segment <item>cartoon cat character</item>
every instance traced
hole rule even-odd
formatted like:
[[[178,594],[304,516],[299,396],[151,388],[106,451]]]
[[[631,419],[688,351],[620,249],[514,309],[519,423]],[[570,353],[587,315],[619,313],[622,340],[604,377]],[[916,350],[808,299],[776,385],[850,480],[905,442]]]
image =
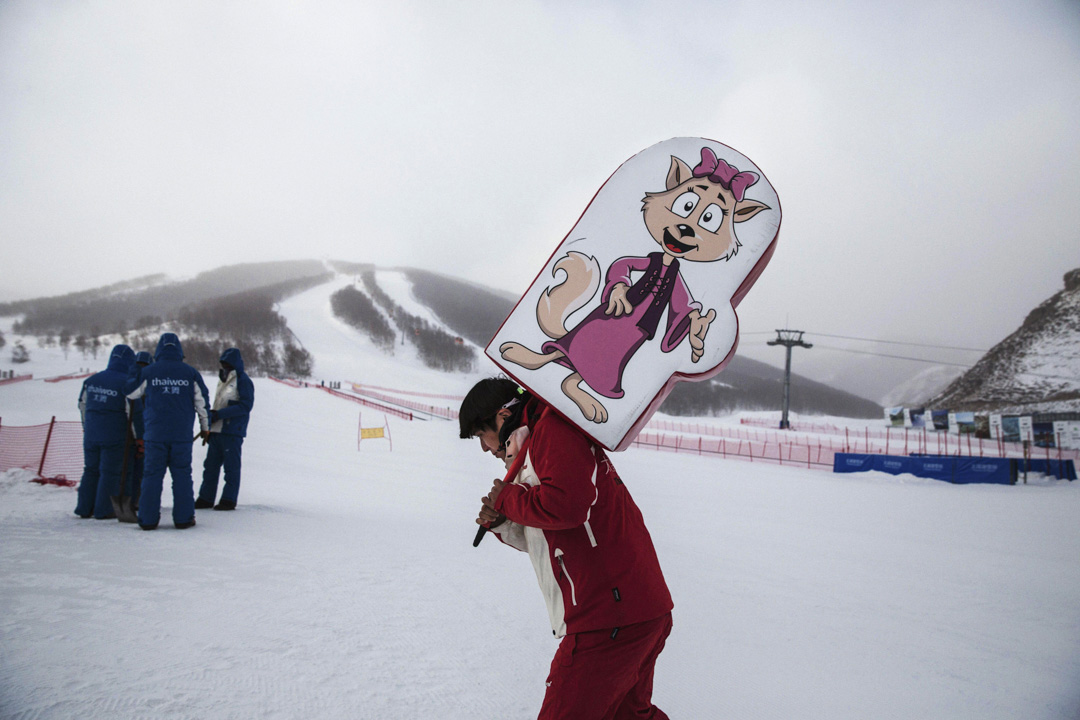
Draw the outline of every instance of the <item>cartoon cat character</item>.
[[[667,321],[660,348],[663,353],[673,352],[688,336],[692,361],[696,363],[704,353],[706,334],[717,313],[711,308],[704,314],[678,271],[682,261],[707,263],[734,258],[740,246],[734,227],[770,207],[761,202],[745,198],[745,191],[759,180],[758,173],[738,170],[703,146],[700,163],[692,169],[681,159],[672,155],[664,192],[646,192],[641,207],[645,227],[661,249],[644,257],[625,256],[610,264],[600,304],[572,329],[565,328],[566,319],[590,302],[599,285],[600,267],[596,259],[572,250],[555,263],[553,272],[564,271],[564,281],[543,291],[535,310],[539,327],[553,341],[545,342],[538,353],[513,340],[499,345],[501,358],[532,371],[554,361],[571,371],[561,383],[562,392],[576,404],[587,421],[606,423],[609,411],[595,395],[613,399],[623,398],[622,377],[628,362],[646,341],[653,339],[666,309]]]

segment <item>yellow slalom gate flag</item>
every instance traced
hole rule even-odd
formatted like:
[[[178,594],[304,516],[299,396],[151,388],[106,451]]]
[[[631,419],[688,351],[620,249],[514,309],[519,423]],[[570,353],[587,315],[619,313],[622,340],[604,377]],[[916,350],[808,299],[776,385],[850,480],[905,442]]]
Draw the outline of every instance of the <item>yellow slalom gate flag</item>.
[[[366,439],[379,439],[383,438],[387,439],[390,445],[390,449],[392,452],[392,440],[390,432],[389,424],[384,413],[384,425],[380,427],[364,427],[363,424],[362,412],[358,417],[358,428],[357,449],[359,452],[362,441]]]

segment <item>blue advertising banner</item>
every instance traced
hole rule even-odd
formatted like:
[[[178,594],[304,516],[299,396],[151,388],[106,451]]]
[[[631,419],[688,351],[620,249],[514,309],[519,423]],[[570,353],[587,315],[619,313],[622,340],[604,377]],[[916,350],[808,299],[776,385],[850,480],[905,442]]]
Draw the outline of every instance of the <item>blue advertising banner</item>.
[[[1015,476],[1016,460],[1001,458],[976,458],[952,456],[896,456],[875,454],[871,455],[843,453],[836,453],[834,460],[834,472],[845,473],[875,470],[895,475],[906,473],[920,477],[941,480],[957,484],[981,483],[998,484],[1013,484]]]
[[[1077,479],[1077,474],[1074,461],[1070,459],[1066,460],[1047,459],[1029,459],[1027,462],[1027,468],[1029,473],[1048,475],[1052,475],[1059,479],[1064,479],[1072,481]],[[1018,466],[1018,472],[1022,473],[1025,466],[1023,459],[1017,460]]]
[[[1074,480],[1078,477],[1073,460],[1035,459],[1024,460],[1017,458],[978,458],[963,456],[922,455],[900,456],[868,454],[836,453],[834,459],[834,473],[864,472],[874,470],[895,475],[907,473],[920,477],[941,480],[956,484],[1014,484],[1019,473],[1023,473],[1026,466],[1027,473],[1053,476],[1060,479]]]

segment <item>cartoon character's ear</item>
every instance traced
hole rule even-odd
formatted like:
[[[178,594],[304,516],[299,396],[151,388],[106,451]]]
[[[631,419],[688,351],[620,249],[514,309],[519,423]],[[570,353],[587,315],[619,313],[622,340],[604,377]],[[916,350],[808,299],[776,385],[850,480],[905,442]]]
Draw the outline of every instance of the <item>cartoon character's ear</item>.
[[[753,217],[761,211],[771,209],[766,205],[758,201],[750,200],[743,200],[737,204],[736,208],[733,214],[733,222],[738,223],[743,222]]]
[[[671,163],[666,180],[666,189],[671,190],[687,180],[692,176],[692,170],[685,162],[675,156],[671,156]]]

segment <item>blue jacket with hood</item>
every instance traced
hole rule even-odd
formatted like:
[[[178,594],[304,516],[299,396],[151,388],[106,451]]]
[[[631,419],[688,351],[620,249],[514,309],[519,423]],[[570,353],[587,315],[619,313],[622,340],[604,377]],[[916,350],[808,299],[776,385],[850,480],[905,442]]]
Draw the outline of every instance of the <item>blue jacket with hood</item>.
[[[129,346],[121,344],[112,349],[106,370],[96,373],[84,381],[79,398],[79,405],[84,431],[84,442],[121,442],[125,439],[128,425],[129,410],[124,390],[130,368],[134,361],[134,353]]]
[[[193,424],[197,417],[200,430],[208,430],[209,406],[208,391],[199,372],[182,361],[184,356],[179,338],[174,333],[165,333],[160,338],[154,357],[154,363],[144,368],[135,367],[128,379],[126,387],[128,398],[134,400],[145,396],[144,421],[144,439],[148,442],[166,442],[191,441]]]
[[[238,348],[229,348],[220,356],[220,362],[230,365],[235,373],[235,398],[232,388],[228,387],[233,380],[232,373],[221,383],[215,396],[214,405],[219,405],[218,395],[224,391],[228,396],[224,406],[214,410],[215,419],[222,421],[220,430],[212,429],[223,434],[245,437],[250,415],[254,400],[254,388],[251,380],[244,370],[244,361]]]

